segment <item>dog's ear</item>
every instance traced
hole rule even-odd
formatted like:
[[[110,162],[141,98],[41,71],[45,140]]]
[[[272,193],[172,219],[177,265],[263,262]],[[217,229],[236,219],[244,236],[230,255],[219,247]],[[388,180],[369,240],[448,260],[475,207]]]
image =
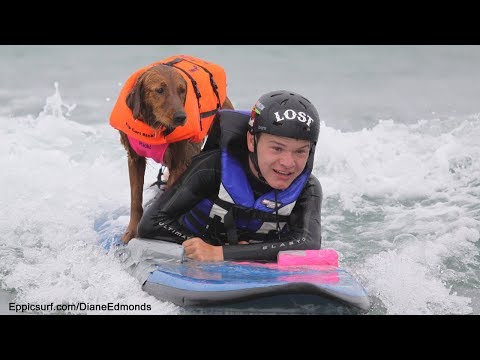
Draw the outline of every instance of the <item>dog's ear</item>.
[[[132,111],[134,119],[142,119],[142,111],[141,113],[143,98],[143,93],[144,87],[143,82],[143,78],[139,78],[128,95],[126,99],[126,104]]]

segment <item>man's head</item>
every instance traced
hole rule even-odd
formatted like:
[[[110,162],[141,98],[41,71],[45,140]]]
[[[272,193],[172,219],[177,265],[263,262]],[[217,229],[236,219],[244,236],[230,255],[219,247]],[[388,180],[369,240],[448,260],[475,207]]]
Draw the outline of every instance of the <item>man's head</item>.
[[[250,152],[250,167],[256,176],[269,184],[273,188],[282,190],[286,188],[306,169],[311,171],[313,164],[314,152],[319,133],[320,123],[318,112],[309,100],[298,94],[290,91],[281,90],[267,93],[259,98],[252,110],[247,137],[247,145]]]

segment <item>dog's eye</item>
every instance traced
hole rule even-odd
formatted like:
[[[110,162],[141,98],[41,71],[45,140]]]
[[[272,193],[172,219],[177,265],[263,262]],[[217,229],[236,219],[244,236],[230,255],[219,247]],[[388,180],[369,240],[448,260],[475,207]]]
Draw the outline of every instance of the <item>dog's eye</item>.
[[[163,94],[164,92],[164,88],[162,87],[160,88],[155,89],[155,91],[159,94]]]

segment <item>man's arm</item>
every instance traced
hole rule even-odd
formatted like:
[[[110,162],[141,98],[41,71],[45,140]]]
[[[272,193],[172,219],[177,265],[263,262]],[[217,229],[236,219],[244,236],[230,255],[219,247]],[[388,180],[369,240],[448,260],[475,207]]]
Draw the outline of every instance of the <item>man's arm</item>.
[[[220,167],[220,151],[210,151],[212,152],[202,153],[193,159],[190,166],[181,177],[149,206],[145,211],[138,226],[138,233],[140,237],[163,240],[173,241],[181,243],[185,240],[196,236],[179,224],[178,219],[181,215],[193,208],[198,202],[217,193],[221,178]]]
[[[311,175],[305,187],[297,201],[291,214],[289,222],[290,231],[281,241],[244,245],[231,245],[223,246],[223,254],[225,260],[235,260],[239,259],[248,260],[276,260],[279,251],[290,250],[320,249],[321,245],[321,207],[323,195],[321,185],[317,178]]]

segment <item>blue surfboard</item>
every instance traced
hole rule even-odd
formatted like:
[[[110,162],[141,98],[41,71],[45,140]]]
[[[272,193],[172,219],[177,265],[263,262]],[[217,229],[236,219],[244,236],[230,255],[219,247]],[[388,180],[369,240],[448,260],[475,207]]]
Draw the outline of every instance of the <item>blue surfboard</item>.
[[[206,307],[218,307],[232,311],[248,310],[261,312],[322,313],[360,313],[368,311],[370,304],[365,289],[345,270],[329,266],[315,268],[311,266],[279,266],[273,263],[237,262],[226,261],[219,263],[204,263],[193,261],[178,263],[158,263],[156,268],[149,276],[143,286],[144,290],[154,296],[174,303],[180,306],[192,308],[196,307],[204,311]]]
[[[126,270],[141,282],[143,290],[160,300],[171,302],[183,308],[185,314],[238,314],[359,314],[366,313],[370,307],[369,297],[365,289],[353,276],[343,269],[332,266],[314,266],[310,265],[280,266],[274,263],[244,261],[240,262],[226,261],[214,263],[193,261],[184,258],[183,247],[179,244],[158,240],[135,238],[126,245],[122,244],[118,235],[113,236],[103,229],[102,245],[106,250],[114,251]]]

